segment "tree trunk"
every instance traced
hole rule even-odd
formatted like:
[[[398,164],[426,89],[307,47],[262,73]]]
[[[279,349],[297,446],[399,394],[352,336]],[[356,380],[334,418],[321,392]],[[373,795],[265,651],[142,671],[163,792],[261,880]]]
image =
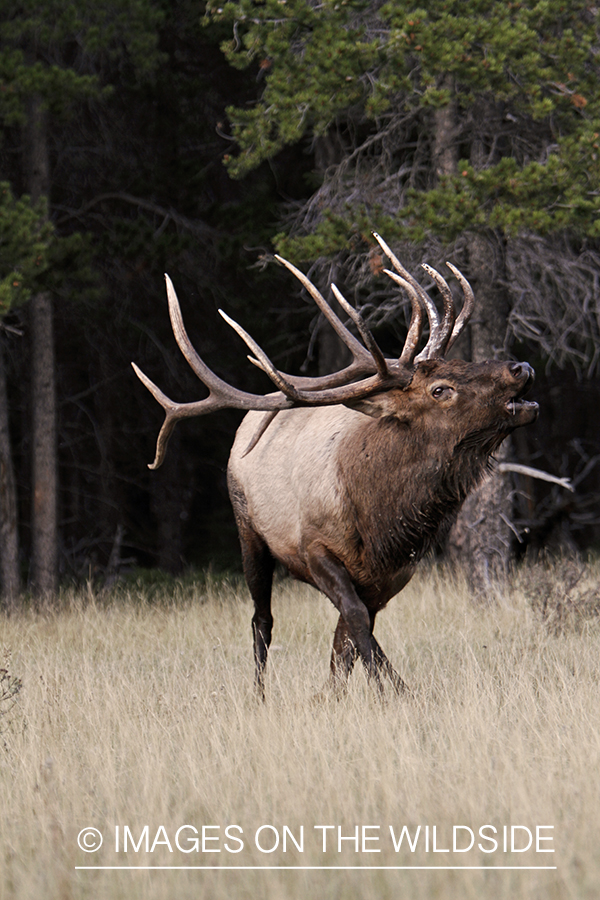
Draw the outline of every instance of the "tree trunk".
[[[451,531],[448,544],[450,558],[463,568],[470,584],[477,597],[484,600],[506,576],[511,556],[512,533],[507,523],[511,516],[510,485],[507,476],[494,470],[477,489],[468,496]],[[496,461],[505,461],[511,453],[506,441],[496,454]]]
[[[510,519],[511,511],[509,476],[495,471],[466,499],[448,539],[448,550],[451,558],[462,565],[476,594],[482,598],[506,575],[511,553],[511,532],[507,523]],[[504,272],[504,249],[493,235],[473,234],[469,240],[469,279],[475,292],[477,304],[470,326],[471,360],[476,363],[500,355],[504,345],[509,311],[506,291],[498,285]],[[456,106],[451,102],[448,106],[435,110],[434,117],[433,163],[437,178],[457,173]],[[485,164],[485,153],[481,143],[476,137],[472,144],[471,161],[476,168]],[[508,439],[495,455],[499,462],[507,459],[511,452]],[[483,108],[478,112],[482,116],[494,115],[495,111]],[[452,87],[446,80],[443,87]]]
[[[479,597],[483,598],[506,576],[511,556],[512,532],[508,524],[512,514],[510,475],[494,470],[466,500],[450,533],[448,544],[450,555],[455,561],[464,563],[472,588]],[[477,306],[471,324],[471,345],[472,361],[478,362],[501,355],[507,329],[508,304],[505,290],[498,286],[498,276],[503,267],[503,254],[494,246],[494,242],[481,235],[472,235],[469,244],[470,256],[469,277],[477,299]],[[501,446],[495,456],[499,463],[512,456],[510,437]]]
[[[447,106],[434,109],[434,130],[432,151],[434,172],[437,179],[445,175],[452,175],[456,173],[458,162],[458,146],[456,140],[456,104],[452,102]],[[441,87],[451,88],[451,82],[448,78],[443,80]]]
[[[57,440],[55,370],[52,298],[48,292],[42,292],[31,298],[30,309],[32,371],[32,452],[33,501],[32,508],[32,559],[31,582],[37,594],[48,597],[56,592],[58,581],[57,525]],[[47,127],[47,112],[40,97],[36,95],[29,100],[24,137],[25,141],[25,167],[27,187],[33,203],[44,197],[48,197],[50,180]]]
[[[20,576],[19,569],[16,485],[10,436],[6,375],[4,360],[4,348],[0,340],[0,574],[3,605],[8,609],[14,608],[20,589]]]
[[[33,488],[32,530],[32,584],[37,594],[47,597],[56,592],[58,579],[57,542],[57,465],[54,354],[52,303],[50,293],[42,292],[32,298],[30,305],[32,352],[32,382],[33,404],[32,441],[33,449],[32,466]]]

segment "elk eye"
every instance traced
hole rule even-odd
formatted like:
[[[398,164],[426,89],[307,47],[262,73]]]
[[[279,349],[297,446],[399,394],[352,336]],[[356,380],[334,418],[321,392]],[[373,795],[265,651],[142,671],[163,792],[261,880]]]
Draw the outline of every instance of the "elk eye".
[[[452,387],[448,385],[437,385],[431,390],[432,396],[436,399],[440,399],[446,396],[449,396],[452,391]]]

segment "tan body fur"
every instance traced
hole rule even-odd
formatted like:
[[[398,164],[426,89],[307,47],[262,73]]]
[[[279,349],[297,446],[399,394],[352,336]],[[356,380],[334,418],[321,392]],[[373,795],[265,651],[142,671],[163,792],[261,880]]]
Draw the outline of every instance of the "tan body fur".
[[[360,595],[367,595],[381,607],[410,580],[414,566],[404,564],[396,571],[388,574],[383,585],[380,577],[373,586],[374,566],[365,554],[365,536],[360,534],[357,509],[353,505],[344,481],[344,455],[348,444],[368,442],[380,428],[380,422],[354,410],[336,407],[283,411],[247,457],[242,455],[260,421],[261,413],[248,413],[238,431],[230,457],[229,472],[230,484],[243,486],[247,515],[256,531],[268,545],[272,555],[298,579],[312,583],[309,564],[309,550],[315,541],[322,543],[337,558],[342,560]],[[373,481],[371,501],[377,505],[385,503],[385,498],[378,496],[386,484]],[[376,461],[366,448],[362,452],[364,466],[376,465]],[[278,452],[283,445],[286,449],[285,455]]]

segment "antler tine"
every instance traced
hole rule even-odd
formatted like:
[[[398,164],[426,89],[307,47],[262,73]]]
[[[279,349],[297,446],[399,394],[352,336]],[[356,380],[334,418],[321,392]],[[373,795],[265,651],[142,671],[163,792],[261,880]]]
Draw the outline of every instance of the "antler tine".
[[[166,410],[175,405],[161,390],[147,375],[133,362],[131,364],[136,375],[153,396],[160,404]]]
[[[453,273],[461,285],[464,297],[462,309],[455,323],[451,334],[447,344],[446,350],[450,349],[457,339],[468,322],[473,312],[475,304],[475,299],[473,290],[469,282],[456,266],[449,262],[445,263]]]
[[[407,366],[412,365],[419,341],[422,332],[424,311],[420,299],[419,295],[410,283],[394,272],[384,268],[385,273],[409,294],[412,309],[410,325],[407,333],[403,349],[398,361],[400,365]]]
[[[416,359],[422,359],[427,358],[424,354],[428,351],[430,343],[436,339],[440,326],[439,318],[436,306],[426,292],[411,274],[406,270],[381,236],[377,233],[373,231],[373,235],[380,245],[382,249],[392,262],[394,268],[399,275],[412,286],[414,290],[418,293],[420,300],[427,312],[430,325],[430,336],[427,345]]]
[[[381,378],[385,379],[389,374],[385,358],[381,350],[367,326],[362,316],[345,298],[339,290],[336,285],[332,283],[331,289],[342,308],[354,322],[364,342],[366,347],[372,356],[378,373]]]
[[[316,287],[301,270],[279,255],[275,255],[275,258],[290,271],[291,271],[309,293],[329,323],[341,339],[351,351],[355,360],[364,362],[370,357],[361,344],[339,319]]]
[[[236,322],[223,311],[219,309],[219,313],[222,317],[233,329],[256,355],[258,360],[249,357],[251,362],[258,362],[260,368],[267,374],[282,393],[290,399],[296,402],[299,400],[299,395],[295,388],[275,367],[269,358],[262,349],[246,331]]]
[[[136,375],[144,385],[165,410],[165,420],[161,428],[157,439],[154,463],[148,464],[148,468],[152,470],[158,469],[164,460],[168,443],[171,435],[178,419],[176,414],[177,404],[173,403],[139,368],[133,361],[131,364]]]
[[[186,331],[177,295],[170,277],[165,273],[165,278],[167,293],[170,318],[173,332],[177,343],[186,360],[196,375],[209,386],[216,380],[225,385],[204,363],[193,346]]]
[[[151,469],[158,469],[163,462],[169,438],[176,424],[179,419],[203,414],[219,408],[225,404],[219,402],[216,396],[212,393],[202,401],[180,404],[173,401],[132,361],[132,366],[136,375],[165,411],[165,420],[158,436],[154,463],[147,465]]]
[[[440,273],[432,267],[423,262],[422,266],[425,270],[436,283],[443,297],[444,313],[438,334],[434,343],[430,348],[429,356],[443,356],[455,321],[456,314],[453,297],[450,289],[447,283]]]

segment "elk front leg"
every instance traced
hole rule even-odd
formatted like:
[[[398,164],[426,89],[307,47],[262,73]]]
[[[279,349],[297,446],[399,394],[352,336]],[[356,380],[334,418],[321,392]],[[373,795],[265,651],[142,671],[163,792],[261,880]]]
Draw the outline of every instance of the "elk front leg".
[[[239,524],[239,530],[244,574],[254,603],[255,610],[252,620],[253,641],[255,665],[255,682],[259,696],[264,700],[264,674],[271,638],[273,622],[271,611],[271,602],[272,580],[275,562],[265,542],[249,526]]]
[[[377,660],[373,651],[370,618],[369,611],[358,595],[347,571],[340,561],[321,544],[315,543],[307,549],[307,565],[313,584],[327,596],[339,611],[348,635],[365,667],[369,680],[374,680],[381,691],[382,687]],[[340,628],[340,638],[343,633]]]

